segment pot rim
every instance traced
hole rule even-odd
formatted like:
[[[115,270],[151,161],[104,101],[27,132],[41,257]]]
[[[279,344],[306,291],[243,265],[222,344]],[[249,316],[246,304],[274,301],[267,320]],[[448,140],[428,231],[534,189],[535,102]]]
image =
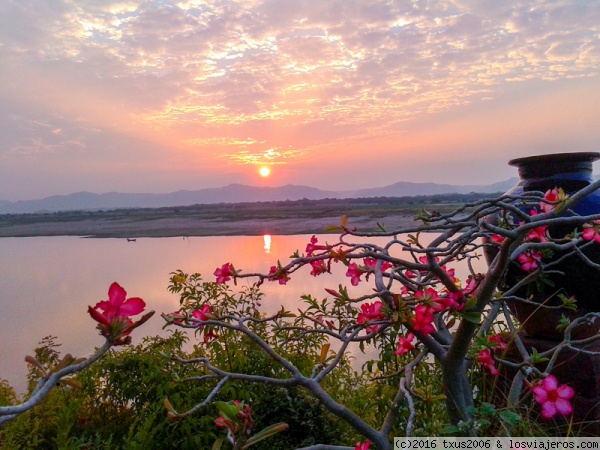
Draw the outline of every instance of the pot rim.
[[[513,159],[508,162],[509,165],[519,167],[529,165],[533,163],[545,163],[568,162],[592,162],[600,159],[600,152],[573,152],[571,153],[564,153],[544,154],[524,157]]]

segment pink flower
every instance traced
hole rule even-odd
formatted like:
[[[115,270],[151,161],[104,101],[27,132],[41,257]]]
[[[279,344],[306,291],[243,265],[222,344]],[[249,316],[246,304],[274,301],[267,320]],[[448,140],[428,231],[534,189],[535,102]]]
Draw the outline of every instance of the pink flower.
[[[437,291],[432,288],[427,288],[427,291],[419,291],[415,292],[414,297],[415,301],[417,301],[432,309],[434,313],[440,311],[445,308],[444,299],[439,298]]]
[[[340,292],[334,290],[329,288],[325,288],[325,291],[334,297],[340,299],[342,298],[342,294],[340,294]]]
[[[364,262],[365,266],[368,270],[374,271],[376,269],[377,261],[376,259],[372,258],[364,258]],[[386,261],[385,260],[382,264],[381,271],[383,272],[393,267],[393,266],[390,262]]]
[[[422,304],[415,307],[415,313],[412,319],[412,326],[415,331],[420,331],[423,335],[427,336],[435,331],[433,324],[434,318],[433,314],[434,310],[431,308]]]
[[[447,269],[446,266],[441,266],[441,268],[448,276],[451,280],[455,282],[460,281],[456,278],[455,273],[455,269],[453,268]]]
[[[310,240],[309,244],[307,244],[306,249],[307,256],[311,256],[315,251],[324,250],[328,249],[326,248],[328,247],[321,245],[316,245],[318,241],[318,240],[315,235],[313,235]]]
[[[360,442],[357,442],[354,450],[369,450],[370,446],[370,442],[368,439],[367,441],[361,444]]]
[[[569,386],[563,384],[559,386],[556,377],[549,375],[538,385],[531,389],[535,396],[535,401],[541,405],[542,409],[542,416],[547,419],[551,418],[558,413],[564,415],[572,413],[572,406],[569,400],[575,395],[575,391]]]
[[[477,282],[474,277],[470,276],[467,280],[466,287],[463,289],[459,289],[453,292],[446,291],[446,297],[441,297],[437,300],[446,308],[453,309],[457,311],[461,311],[466,305],[467,296],[471,295],[477,287]]]
[[[540,226],[529,231],[526,239],[529,241],[536,242],[548,242],[547,233],[548,226]]]
[[[92,309],[95,313],[92,317],[101,324],[108,325],[114,321],[123,318],[129,319],[129,316],[136,315],[142,312],[146,305],[142,299],[137,297],[126,299],[127,292],[117,283],[113,282],[109,288],[108,295],[110,299],[98,302]]]
[[[357,286],[361,280],[360,281],[360,276],[361,276],[363,272],[359,266],[355,263],[351,263],[348,265],[348,269],[345,275],[351,277],[351,283],[353,286]]]
[[[377,301],[371,304],[367,303],[362,304],[361,307],[362,313],[358,314],[357,323],[361,324],[385,318],[383,311],[383,304],[381,301]],[[380,328],[376,325],[366,328],[367,332],[377,331]]]
[[[444,309],[448,308],[449,309],[453,309],[457,311],[461,311],[466,305],[465,298],[465,290],[459,290],[452,292],[447,291],[447,297],[441,297],[438,299],[438,303],[442,304]]]
[[[493,234],[492,236],[491,234],[491,239],[495,245],[496,244],[499,245],[503,243],[505,239],[505,237],[497,234]]]
[[[583,225],[584,229],[582,236],[583,239],[589,241],[595,241],[596,243],[600,243],[600,221],[596,220],[591,224],[587,224],[587,223]]]
[[[211,341],[216,339],[219,337],[212,329],[205,330],[203,334],[203,341],[205,344],[210,342]]]
[[[406,337],[400,337],[398,343],[396,351],[394,353],[398,355],[402,355],[407,353],[415,349],[414,345],[412,343],[413,339],[414,341],[414,336],[412,333],[408,333]]]
[[[328,268],[324,260],[317,260],[319,261],[314,261],[310,262],[312,269],[310,273],[312,275],[316,277],[317,276],[324,273],[328,272]]]
[[[368,280],[370,275],[375,272],[377,264],[377,260],[373,258],[364,258],[365,271],[366,270],[367,271],[366,280]],[[393,267],[393,266],[390,262],[384,261],[381,266],[381,271],[384,272],[389,269]]]
[[[290,279],[290,278],[287,274],[281,267],[275,266],[271,266],[269,274],[269,281],[278,281],[280,285],[285,285]]]
[[[233,267],[231,263],[224,263],[222,267],[215,270],[214,274],[217,278],[216,282],[219,284],[225,283],[231,279],[231,276],[235,276],[235,272]]]
[[[495,352],[496,351],[501,351],[506,350],[507,346],[507,344],[504,340],[502,336],[499,334],[494,334],[489,336],[489,341],[494,344],[495,344],[493,348]]]
[[[333,323],[332,321],[328,320],[325,319],[324,316],[317,316],[315,319],[318,323],[331,329],[337,329]]]
[[[553,211],[560,202],[565,199],[565,195],[564,191],[560,188],[556,188],[546,191],[543,198],[545,201],[539,203],[540,208],[544,211],[545,214],[548,214]]]
[[[418,258],[419,262],[425,265],[428,265],[429,263],[429,261],[427,255],[423,255]],[[435,261],[438,262],[439,260],[439,258],[438,257],[434,257]]]
[[[529,272],[533,271],[539,268],[539,264],[542,258],[542,252],[538,251],[529,250],[525,252],[520,254],[517,259],[521,266],[522,270]]]
[[[200,311],[199,309],[193,311],[192,316],[193,317],[199,320],[204,321],[210,320],[210,317],[207,316],[207,314],[211,314],[210,307],[209,305],[205,304]]]
[[[495,366],[495,362],[492,356],[491,349],[484,349],[479,352],[477,357],[478,361],[483,368],[488,371],[489,375],[495,376],[499,375],[499,371]]]
[[[467,280],[467,284],[465,288],[463,290],[464,294],[471,294],[475,291],[478,286],[479,281],[474,277],[470,276],[469,276]]]
[[[131,340],[130,334],[132,330],[146,322],[154,313],[154,311],[148,312],[134,323],[130,316],[139,314],[144,311],[146,304],[142,299],[137,297],[126,299],[127,292],[117,283],[113,282],[108,291],[109,299],[98,302],[94,307],[88,306],[88,312],[93,319],[98,323],[97,328],[102,336],[106,337],[113,345],[122,345],[129,344]]]

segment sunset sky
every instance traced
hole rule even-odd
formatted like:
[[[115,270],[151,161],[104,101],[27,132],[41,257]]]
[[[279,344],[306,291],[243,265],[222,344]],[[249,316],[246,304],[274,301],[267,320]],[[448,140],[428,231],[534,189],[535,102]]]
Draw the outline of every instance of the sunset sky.
[[[399,181],[486,184],[516,176],[516,170],[505,163],[510,159],[534,154],[600,150],[600,1],[404,0],[190,0],[172,1],[50,0],[0,0],[0,199],[15,201],[80,191],[161,192],[224,186],[231,183],[271,186],[298,184],[337,190],[386,186]],[[270,167],[270,176],[259,176],[260,167]]]

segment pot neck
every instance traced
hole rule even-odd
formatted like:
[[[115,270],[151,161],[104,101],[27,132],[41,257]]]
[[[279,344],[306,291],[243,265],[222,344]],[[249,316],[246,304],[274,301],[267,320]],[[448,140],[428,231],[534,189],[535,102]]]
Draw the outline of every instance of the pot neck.
[[[592,162],[600,158],[600,153],[593,153],[567,153],[535,156],[511,160],[508,164],[518,167],[519,177],[525,181],[531,180],[552,179],[563,180],[565,179],[592,182]]]

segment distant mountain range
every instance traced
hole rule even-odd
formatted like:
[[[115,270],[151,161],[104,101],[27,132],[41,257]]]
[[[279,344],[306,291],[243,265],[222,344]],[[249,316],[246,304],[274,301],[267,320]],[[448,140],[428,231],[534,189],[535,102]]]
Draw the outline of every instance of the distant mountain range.
[[[452,185],[446,184],[399,182],[385,187],[348,191],[327,191],[307,186],[289,185],[278,187],[259,187],[237,184],[232,184],[219,188],[210,188],[192,191],[184,190],[163,194],[137,194],[112,192],[101,194],[82,192],[65,195],[57,195],[38,200],[16,201],[0,201],[0,214],[14,214],[76,210],[93,210],[127,208],[149,208],[179,206],[202,204],[298,200],[305,199],[316,200],[330,198],[400,197],[405,196],[431,195],[455,193],[494,193],[506,191],[517,183],[517,177],[502,182],[488,185]]]

